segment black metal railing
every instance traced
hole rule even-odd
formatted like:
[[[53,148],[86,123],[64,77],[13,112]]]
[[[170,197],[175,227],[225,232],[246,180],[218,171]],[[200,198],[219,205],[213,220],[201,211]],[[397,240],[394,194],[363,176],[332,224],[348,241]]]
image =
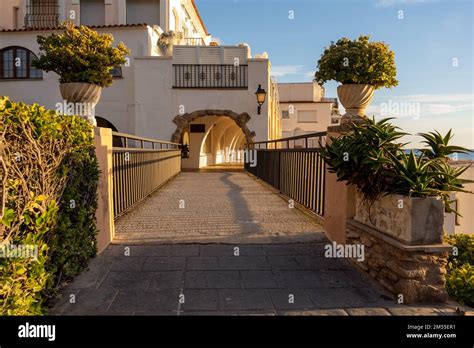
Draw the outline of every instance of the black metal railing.
[[[173,88],[248,88],[248,65],[222,65],[200,64],[174,64],[174,81]]]
[[[124,147],[113,147],[113,190],[114,218],[116,219],[159,188],[170,179],[180,172],[181,168],[181,153],[180,144],[135,136],[121,133],[113,132],[113,137],[121,141]]]
[[[326,165],[320,153],[321,147],[325,145],[327,132],[318,132],[304,135],[268,141],[250,143],[245,154],[245,170],[277,189],[282,193],[320,216],[324,216],[325,184]],[[297,145],[299,140],[303,146]],[[256,159],[256,162],[251,161]]]
[[[58,0],[29,0],[26,5],[25,24],[26,28],[41,28],[58,27],[59,23],[59,9]]]
[[[338,99],[336,98],[329,98],[323,97],[322,99],[321,97],[321,102],[329,102],[337,104],[338,103]]]

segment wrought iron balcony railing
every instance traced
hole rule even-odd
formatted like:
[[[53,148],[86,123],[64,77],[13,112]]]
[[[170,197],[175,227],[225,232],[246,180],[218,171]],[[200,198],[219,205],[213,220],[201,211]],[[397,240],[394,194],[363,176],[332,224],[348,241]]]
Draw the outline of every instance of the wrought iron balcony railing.
[[[336,105],[338,105],[338,99],[336,98],[327,98],[323,97],[322,99],[321,97],[321,102],[330,102]]]
[[[248,88],[248,65],[228,65],[192,64],[173,64],[174,72],[174,88],[235,88]]]
[[[57,27],[59,24],[59,6],[57,0],[29,0],[26,7],[25,24],[26,28],[36,28]]]

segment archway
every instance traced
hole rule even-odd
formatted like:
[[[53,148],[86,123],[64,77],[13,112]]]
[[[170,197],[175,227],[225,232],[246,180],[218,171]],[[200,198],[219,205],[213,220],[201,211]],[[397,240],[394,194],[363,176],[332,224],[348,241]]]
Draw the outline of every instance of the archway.
[[[184,142],[186,137],[189,145],[189,158],[182,160],[183,168],[199,168],[217,165],[241,164],[242,156],[239,151],[243,150],[243,144],[254,141],[255,137],[255,133],[250,131],[247,126],[250,116],[246,113],[239,114],[229,110],[200,110],[190,113],[176,116],[172,121],[178,126],[172,136],[171,141],[176,142]]]
[[[111,122],[104,118],[100,116],[95,116],[96,121],[97,123],[97,127],[106,128],[110,128],[114,132],[118,132],[118,129]],[[113,147],[123,147],[122,139],[118,137],[113,137]]]
[[[250,117],[248,113],[243,113],[239,114],[230,110],[214,110],[209,109],[205,110],[201,110],[195,111],[191,113],[186,113],[182,115],[177,115],[173,120],[177,127],[171,138],[171,142],[179,142],[182,138],[183,132],[189,128],[189,124],[193,121],[200,117],[213,116],[225,116],[230,118],[234,120],[236,124],[240,127],[245,135],[246,139],[248,143],[254,141],[255,137],[255,132],[251,132],[247,126],[247,124],[251,117]]]

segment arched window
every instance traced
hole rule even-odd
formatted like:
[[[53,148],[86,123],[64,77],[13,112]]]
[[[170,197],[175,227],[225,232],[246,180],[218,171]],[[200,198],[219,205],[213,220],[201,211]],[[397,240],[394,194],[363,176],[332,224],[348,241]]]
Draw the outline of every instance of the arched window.
[[[8,47],[0,50],[0,79],[42,79],[42,71],[33,67],[32,62],[37,59],[36,55],[26,48],[20,47]]]

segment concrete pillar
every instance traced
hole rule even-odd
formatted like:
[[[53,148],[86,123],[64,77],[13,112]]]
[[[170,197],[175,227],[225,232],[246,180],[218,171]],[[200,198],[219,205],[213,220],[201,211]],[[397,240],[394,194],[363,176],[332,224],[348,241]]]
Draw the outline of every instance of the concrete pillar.
[[[113,195],[112,146],[112,129],[96,127],[94,130],[94,143],[96,150],[96,154],[100,172],[98,190],[98,208],[96,214],[98,232],[97,239],[98,255],[110,244],[114,237]]]
[[[355,187],[346,184],[346,182],[337,181],[337,175],[326,170],[326,175],[324,225],[325,230],[329,239],[338,243],[344,244],[346,243],[347,219],[354,217],[355,213]],[[329,137],[337,137],[349,132],[350,128],[346,125],[340,125],[336,126],[329,126],[327,132],[328,140],[329,142]]]

